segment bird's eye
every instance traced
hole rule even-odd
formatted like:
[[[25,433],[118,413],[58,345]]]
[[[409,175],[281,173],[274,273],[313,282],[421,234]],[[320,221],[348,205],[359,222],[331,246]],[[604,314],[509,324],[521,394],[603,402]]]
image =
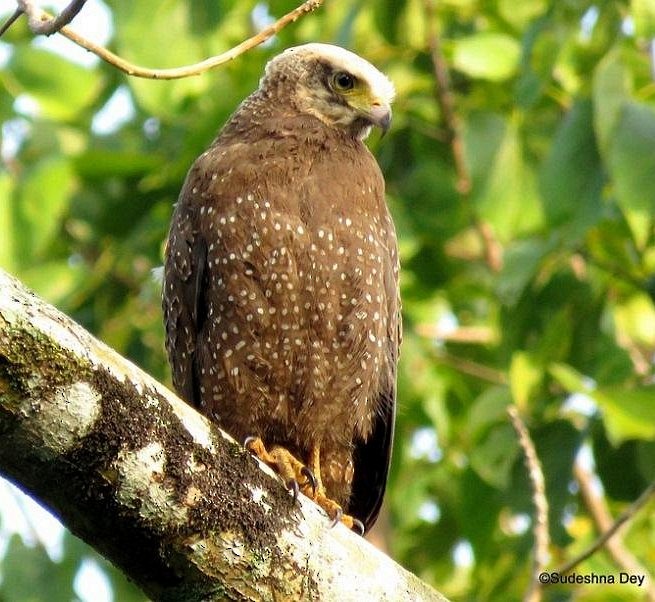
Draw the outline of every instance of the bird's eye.
[[[333,75],[332,81],[334,89],[338,91],[348,91],[354,88],[355,82],[355,78],[350,74],[346,72],[338,72]]]

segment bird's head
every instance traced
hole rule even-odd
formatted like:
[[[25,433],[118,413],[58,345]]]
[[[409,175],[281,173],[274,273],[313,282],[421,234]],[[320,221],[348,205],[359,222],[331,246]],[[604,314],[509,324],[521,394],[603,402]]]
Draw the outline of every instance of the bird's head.
[[[311,43],[288,49],[271,60],[266,67],[265,74],[260,83],[260,89],[286,99],[299,111],[313,115],[327,125],[345,130],[357,138],[364,139],[369,135],[372,126],[379,126],[384,133],[388,130],[391,120],[391,105],[395,93],[393,84],[386,76],[368,62],[357,55],[340,47],[321,43]]]

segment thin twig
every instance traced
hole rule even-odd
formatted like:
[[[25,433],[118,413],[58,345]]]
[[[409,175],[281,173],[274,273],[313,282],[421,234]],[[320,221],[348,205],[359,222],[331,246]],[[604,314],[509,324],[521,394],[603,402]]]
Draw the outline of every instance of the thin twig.
[[[503,265],[503,252],[502,247],[498,242],[495,237],[491,226],[475,217],[474,220],[474,225],[478,232],[483,243],[486,261],[490,268],[495,272],[499,272]]]
[[[538,602],[541,598],[542,590],[539,577],[546,567],[548,560],[549,536],[548,513],[548,503],[545,488],[545,481],[541,464],[537,455],[534,444],[524,423],[516,407],[512,405],[506,409],[519,439],[525,458],[525,462],[533,489],[533,501],[535,508],[535,515],[534,532],[535,544],[533,568],[530,585],[524,597],[524,602]]]
[[[439,350],[434,352],[436,361],[454,368],[460,372],[487,382],[498,385],[506,385],[508,381],[507,375],[503,372],[468,359],[454,355],[442,350]]]
[[[440,38],[435,24],[436,20],[436,13],[434,0],[424,0],[424,7],[427,37],[427,44],[432,62],[435,81],[435,96],[441,112],[448,141],[450,145],[456,174],[456,189],[468,203],[472,186],[471,176],[466,161],[464,145],[462,136],[460,119],[455,109],[455,98],[453,93],[447,64],[442,52]],[[498,272],[502,266],[502,249],[496,240],[489,225],[479,220],[472,208],[469,207],[473,224],[482,242],[486,263],[494,272]]]
[[[86,2],[86,0],[71,0],[70,4],[63,9],[57,17],[48,17],[44,18],[45,13],[34,6],[32,0],[17,0],[20,10],[25,13],[28,18],[28,23],[31,31],[37,35],[44,35],[49,36],[58,31],[63,27],[71,22],[80,11]]]
[[[605,532],[611,528],[613,520],[604,498],[596,493],[592,484],[592,473],[588,470],[577,459],[573,468],[573,474],[580,488],[580,495],[599,532]],[[608,540],[605,547],[609,555],[620,568],[633,575],[645,575],[646,595],[649,602],[655,602],[655,584],[652,577],[646,569],[624,545],[620,536]]]
[[[452,329],[446,327],[442,328],[439,324],[427,323],[418,323],[415,328],[416,333],[423,337],[434,339],[438,341],[485,345],[491,343],[497,339],[496,334],[492,328],[483,326],[462,326]]]
[[[8,19],[0,28],[0,37],[7,31],[16,20],[20,17],[23,12],[19,7],[14,12]]]
[[[638,511],[646,504],[655,493],[655,480],[642,493],[615,521],[604,533],[600,536],[584,551],[576,557],[561,567],[557,569],[557,572],[562,575],[567,573],[577,566],[592,555],[607,543],[613,535],[615,535],[622,525],[635,516]]]
[[[433,0],[425,0],[425,4],[427,35],[427,41],[432,61],[436,87],[435,91],[437,100],[442,114],[452,152],[457,178],[457,190],[463,195],[467,195],[471,189],[471,179],[466,163],[459,119],[455,109],[455,102],[451,87],[449,74],[447,65],[442,53],[440,39],[435,24],[435,8]]]
[[[322,4],[324,0],[306,0],[305,2],[253,36],[229,50],[221,54],[191,65],[167,69],[151,69],[132,64],[106,49],[86,39],[65,26],[58,32],[78,45],[95,54],[100,58],[126,74],[137,77],[162,80],[177,79],[198,75],[208,70],[229,62],[245,52],[268,40],[290,23],[295,21],[302,16],[315,10]],[[42,18],[52,18],[47,12],[36,9],[35,14]]]

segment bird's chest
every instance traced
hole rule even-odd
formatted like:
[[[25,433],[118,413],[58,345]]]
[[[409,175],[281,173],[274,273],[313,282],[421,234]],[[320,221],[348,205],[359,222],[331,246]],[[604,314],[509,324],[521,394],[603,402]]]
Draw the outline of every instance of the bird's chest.
[[[325,424],[344,416],[358,429],[367,430],[371,404],[377,395],[387,359],[386,346],[388,293],[384,278],[392,260],[388,247],[388,215],[371,212],[364,206],[330,207],[314,214],[301,205],[293,206],[246,194],[227,207],[209,212],[205,224],[212,242],[208,247],[210,306],[209,337],[228,361],[225,384],[265,393],[267,411],[295,420],[319,407]]]

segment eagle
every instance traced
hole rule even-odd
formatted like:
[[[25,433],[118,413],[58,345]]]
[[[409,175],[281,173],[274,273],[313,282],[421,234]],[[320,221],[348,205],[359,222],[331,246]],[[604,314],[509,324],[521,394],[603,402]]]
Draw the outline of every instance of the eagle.
[[[385,133],[390,125],[394,86],[386,76],[359,56],[340,47],[318,42],[289,48],[269,61],[257,90],[241,103],[206,151],[192,164],[175,207],[165,252],[163,304],[167,349],[174,385],[181,397],[223,428],[279,473],[287,485],[313,498],[333,520],[363,532],[371,527],[379,513],[388,475],[395,417],[397,364],[401,334],[398,251],[394,226],[385,201],[385,182],[376,160],[363,142],[375,125]]]

